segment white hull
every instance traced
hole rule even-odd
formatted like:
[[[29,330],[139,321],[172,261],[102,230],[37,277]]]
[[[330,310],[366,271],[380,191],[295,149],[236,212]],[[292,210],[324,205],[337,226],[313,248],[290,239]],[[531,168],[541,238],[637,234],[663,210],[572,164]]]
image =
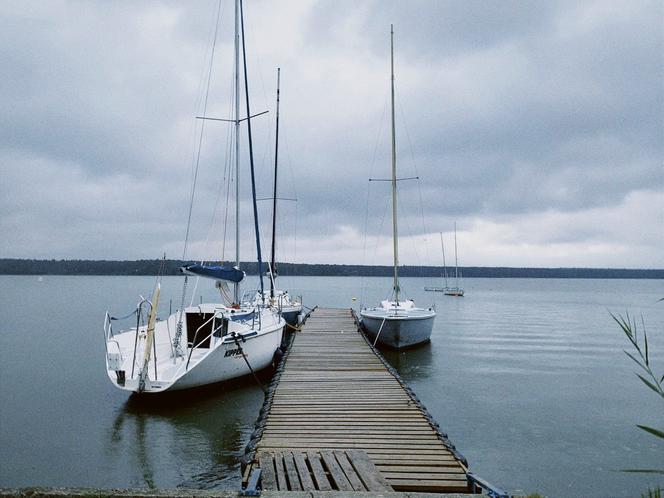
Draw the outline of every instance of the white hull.
[[[298,324],[302,310],[302,305],[300,304],[298,305],[294,305],[286,307],[282,307],[281,311],[281,315],[288,324],[294,326]]]
[[[402,349],[428,342],[430,339],[436,314],[433,309],[413,308],[395,311],[388,308],[378,307],[376,308],[365,308],[360,311],[362,325],[370,340],[380,345],[396,349]]]
[[[155,327],[155,343],[151,352],[143,389],[140,388],[140,373],[144,366],[145,342],[141,337],[145,335],[145,327],[139,327],[137,340],[136,328],[113,334],[107,342],[106,366],[109,378],[116,387],[129,391],[151,393],[192,388],[245,376],[251,373],[251,369],[258,371],[270,365],[281,342],[285,321],[272,311],[265,309],[256,310],[256,315],[261,314],[261,327],[256,319],[250,318],[255,314],[250,310],[238,311],[231,315],[231,310],[219,305],[202,305],[186,310],[186,315],[215,316],[215,320],[209,320],[209,326],[183,318],[183,332],[180,342],[181,355],[174,355],[172,343],[179,317],[178,313],[171,315],[167,320],[158,322]],[[194,339],[195,330],[187,330],[187,323],[196,323],[204,332]],[[232,317],[222,326],[223,317]],[[135,356],[133,344],[137,344]],[[197,345],[192,348],[191,344],[195,341]]]
[[[303,307],[301,301],[301,297],[292,297],[287,291],[281,290],[275,290],[275,296],[271,297],[269,291],[265,291],[263,296],[260,291],[250,291],[245,293],[242,300],[250,306],[268,306],[273,309],[279,311],[284,319],[288,324],[293,326],[298,324]]]

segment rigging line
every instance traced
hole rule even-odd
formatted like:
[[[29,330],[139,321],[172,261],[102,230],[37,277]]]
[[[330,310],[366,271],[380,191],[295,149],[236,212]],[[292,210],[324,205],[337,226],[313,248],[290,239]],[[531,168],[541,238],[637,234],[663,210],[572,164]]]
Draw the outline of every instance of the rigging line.
[[[367,190],[365,212],[364,232],[363,243],[363,253],[362,266],[366,265],[366,255],[368,232],[369,203],[370,196],[371,184],[368,180],[367,185]],[[361,282],[360,305],[364,302],[365,278],[364,272],[362,272]]]
[[[251,118],[248,83],[246,56],[246,39],[244,33],[243,1],[239,0],[242,37],[242,45],[244,73],[245,87],[245,94],[247,117],[248,138],[250,165],[251,179],[254,221],[258,266],[258,272],[260,283],[260,287],[261,295],[264,295],[264,285],[262,271],[261,241],[260,236],[258,212],[256,198],[256,193],[255,172],[253,154],[253,148],[251,128]]]
[[[373,171],[375,164],[377,153],[378,148],[381,142],[381,138],[385,119],[385,115],[387,107],[387,95],[384,101],[380,119],[379,122],[379,126],[375,141],[374,148],[370,165],[370,172],[369,177],[371,178],[373,175]]]
[[[280,125],[280,142],[283,146],[282,149],[285,147],[286,162],[288,173],[292,197],[295,201],[295,214],[293,248],[293,257],[297,260],[297,226],[298,220],[297,197],[297,190],[295,182],[295,175],[293,169],[288,142],[288,115],[285,120],[281,116]],[[284,219],[288,220],[287,215]],[[284,224],[288,223],[284,220]],[[284,153],[282,151],[282,158]],[[282,187],[283,185],[285,182],[282,182]]]
[[[374,145],[370,166],[369,178],[373,177],[373,172],[375,164],[378,148],[381,141],[380,138],[382,135],[383,127],[385,119],[385,114],[387,107],[387,96],[386,96],[383,103],[379,125]],[[367,190],[367,198],[365,216],[364,236],[363,247],[363,265],[366,264],[366,248],[368,233],[368,220],[369,212],[370,190],[371,183],[369,180]],[[361,282],[361,304],[363,301],[365,279],[363,274]]]
[[[380,243],[380,236],[382,233],[385,222],[386,217],[390,207],[390,200],[388,196],[386,196],[385,199],[383,213],[380,225],[376,235],[375,244],[373,255],[373,259],[376,259],[377,250]]]
[[[225,172],[227,176],[226,200],[224,210],[224,218],[222,240],[222,248],[221,253],[223,262],[227,259],[225,255],[227,240],[227,234],[229,223],[230,210],[231,188],[235,181],[235,168],[233,167],[235,163],[235,154],[237,149],[236,144],[237,137],[233,128],[229,126],[227,130],[228,132],[228,137],[226,153],[227,160]],[[229,102],[228,100],[229,110],[228,115],[233,116],[235,97],[235,85],[231,85],[232,90],[229,94]]]
[[[205,244],[205,250],[208,251],[210,247],[210,240],[216,232],[219,221],[218,213],[220,201],[225,185],[227,186],[226,197],[223,213],[224,225],[224,242],[222,242],[221,255],[221,260],[224,261],[225,245],[225,236],[228,206],[228,178],[230,167],[230,161],[232,141],[232,126],[226,127],[226,138],[224,150],[224,162],[223,173],[220,179],[210,222]],[[232,107],[232,95],[229,104],[229,112]],[[213,259],[216,260],[216,255]]]
[[[186,231],[182,259],[185,260],[188,247],[188,241],[190,232],[192,211],[193,209],[194,197],[199,169],[201,152],[205,126],[203,121],[200,134],[195,166],[194,176],[191,188]],[[203,109],[203,114],[206,115],[209,95],[215,51],[218,33],[222,2],[219,0],[218,4],[215,28],[209,66]]]
[[[271,134],[272,126],[271,120],[267,119],[267,131],[264,137],[263,144],[264,144],[262,157],[258,163],[258,177],[264,176],[265,172],[266,157],[271,151],[271,142],[270,138]],[[260,54],[256,51],[250,54],[250,58],[256,62],[257,71],[263,97],[264,107],[268,108],[267,102],[269,101],[267,95],[266,89],[263,76],[261,69],[262,68]],[[251,39],[257,39],[253,26],[249,19],[247,19],[247,30],[249,33]],[[268,110],[251,117],[269,112]],[[271,155],[268,159],[271,165]]]
[[[400,98],[399,104],[402,122],[403,123],[407,138],[412,161],[416,177],[418,177],[418,182],[417,180],[420,203],[421,219],[424,236],[425,260],[427,264],[431,264],[431,258],[429,252],[427,236],[428,232],[425,222],[424,207],[420,176],[415,158],[414,151],[404,110]]]
[[[226,181],[226,185],[224,213],[221,257],[222,261],[226,261],[225,252],[226,248],[227,232],[229,220],[230,210],[229,208],[231,195],[231,186],[233,183],[233,176],[232,159],[234,158],[233,154],[235,138],[229,126],[229,132],[230,138],[227,153],[228,160],[226,165],[228,174]]]
[[[404,227],[403,232],[405,232],[406,237],[411,239],[412,242],[416,241],[413,228],[409,221],[410,217],[409,216],[403,217],[402,215],[401,219],[402,227]],[[415,258],[418,263],[419,261],[419,266],[423,266],[422,263],[422,259],[418,250],[418,244],[414,243],[409,244],[412,246],[415,254]],[[402,213],[404,210],[405,204],[401,200],[401,196],[399,192],[397,192],[398,204],[402,206]],[[401,285],[401,289],[403,292],[403,286]],[[408,295],[405,291],[403,294]]]
[[[295,213],[294,234],[294,263],[298,263],[297,254],[297,239],[298,217],[298,204],[296,201],[295,206]]]

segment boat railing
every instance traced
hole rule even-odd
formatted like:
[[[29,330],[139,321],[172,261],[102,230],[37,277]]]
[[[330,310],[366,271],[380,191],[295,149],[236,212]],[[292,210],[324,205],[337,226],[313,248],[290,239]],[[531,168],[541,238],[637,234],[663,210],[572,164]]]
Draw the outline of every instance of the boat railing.
[[[244,324],[248,326],[253,330],[262,328],[262,314],[260,310],[261,306],[255,303],[253,310],[251,314],[251,319],[244,319],[240,318],[236,320],[236,321]]]
[[[223,311],[217,311],[211,317],[198,327],[194,335],[193,341],[190,345],[189,350],[185,371],[189,370],[188,369],[192,354],[194,350],[199,348],[200,344],[204,343],[209,339],[218,331],[223,328],[223,321],[228,319],[224,317]],[[221,325],[215,329],[213,325],[212,331],[204,338],[197,342],[197,337],[199,333],[204,327],[208,326],[212,322],[214,325],[214,319],[221,317],[222,321]]]
[[[143,306],[147,304],[149,307],[148,313],[151,311],[153,306],[151,301],[141,296],[141,300],[138,304],[135,311],[136,315],[135,339],[134,346],[132,365],[132,369],[130,378],[134,379],[134,374],[136,363],[136,359],[140,329]],[[155,371],[156,369],[156,356],[155,358]]]
[[[135,315],[137,316],[137,323],[136,327],[137,333],[140,322],[142,307],[146,302],[153,306],[148,300],[140,296],[141,298],[135,309],[126,315],[119,317],[112,316],[108,310],[105,313],[103,325],[104,343],[107,356],[109,353],[108,347],[109,343],[113,343],[117,346],[121,361],[125,361],[118,341],[114,339],[114,333],[112,325],[112,321],[120,321],[128,319]],[[135,357],[135,350],[134,355]]]
[[[107,310],[105,313],[103,329],[104,333],[104,339],[105,350],[108,358],[109,350],[109,343],[115,344],[118,350],[118,353],[120,357],[120,361],[124,361],[121,349],[118,341],[112,337],[114,337],[112,326],[112,321],[110,313]]]

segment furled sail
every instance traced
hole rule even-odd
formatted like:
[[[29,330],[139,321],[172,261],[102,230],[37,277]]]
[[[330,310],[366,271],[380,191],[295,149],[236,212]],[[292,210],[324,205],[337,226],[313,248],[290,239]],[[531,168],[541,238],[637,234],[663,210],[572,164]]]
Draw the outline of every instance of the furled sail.
[[[245,276],[244,272],[232,266],[210,266],[198,264],[187,265],[179,269],[183,273],[191,275],[198,276],[237,283],[241,282]]]

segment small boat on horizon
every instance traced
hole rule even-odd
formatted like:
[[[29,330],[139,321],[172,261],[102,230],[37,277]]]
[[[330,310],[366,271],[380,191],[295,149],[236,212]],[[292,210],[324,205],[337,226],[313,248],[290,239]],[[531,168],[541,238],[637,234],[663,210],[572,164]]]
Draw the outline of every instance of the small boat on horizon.
[[[400,349],[415,346],[429,341],[431,336],[436,312],[433,307],[425,308],[416,307],[413,299],[403,299],[399,283],[398,270],[397,188],[396,140],[395,125],[394,86],[394,30],[391,24],[391,97],[392,175],[391,179],[392,189],[392,204],[393,276],[392,299],[383,300],[378,307],[363,307],[360,311],[361,323],[366,333],[374,342],[391,348]]]
[[[443,238],[442,233],[440,233],[442,255],[443,261],[443,273],[444,285],[443,287],[435,286],[425,286],[425,291],[443,292],[446,295],[456,297],[464,297],[464,291],[460,286],[459,281],[461,274],[458,268],[457,248],[456,227],[456,221],[454,227],[455,255],[455,286],[449,286],[448,279]]]

